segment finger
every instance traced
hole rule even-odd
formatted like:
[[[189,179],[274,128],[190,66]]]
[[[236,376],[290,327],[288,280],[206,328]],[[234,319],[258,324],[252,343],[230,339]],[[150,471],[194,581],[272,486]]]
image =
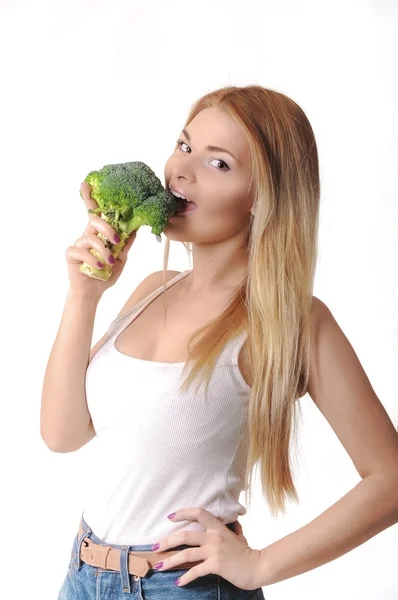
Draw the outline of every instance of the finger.
[[[176,584],[180,587],[185,585],[193,581],[199,577],[207,575],[214,573],[209,570],[208,564],[209,560],[199,564],[189,569],[186,573],[176,580]]]
[[[225,528],[225,525],[216,517],[209,511],[202,507],[196,507],[186,507],[175,511],[172,521],[176,522],[184,520],[195,521],[199,523],[203,526],[205,530],[211,528],[220,532]]]
[[[96,235],[92,234],[83,237],[76,240],[74,245],[78,248],[85,248],[89,250],[92,248],[96,250],[101,258],[99,258],[102,262],[106,262],[111,265],[115,264],[115,260],[112,254],[104,245]]]
[[[175,553],[174,555],[162,561],[164,563],[155,569],[158,571],[166,571],[171,568],[176,567],[184,563],[191,562],[195,562],[200,560],[204,560],[208,557],[204,555],[204,551],[203,547],[199,547],[195,548],[188,548]]]
[[[195,546],[199,546],[207,542],[209,538],[209,534],[205,532],[195,531],[189,531],[185,530],[185,531],[178,532],[171,535],[162,539],[158,542],[159,546],[155,551],[160,552],[182,545]]]
[[[91,186],[85,181],[80,184],[82,185],[81,186],[80,191],[81,191],[81,195],[87,208],[87,210],[91,208],[92,209],[94,210],[98,208],[98,204],[97,203],[91,196]]]
[[[89,251],[72,246],[67,248],[66,252],[66,256],[67,260],[70,264],[80,264],[83,262],[90,264],[93,268],[99,269],[104,268],[99,266],[97,261],[101,260],[102,266],[106,262],[99,256],[95,256]]]
[[[85,230],[82,236],[94,233],[100,233],[107,239],[102,241],[106,242],[109,241],[113,246],[118,243],[113,236],[116,234],[116,230],[106,221],[93,213],[88,213],[89,220]]]

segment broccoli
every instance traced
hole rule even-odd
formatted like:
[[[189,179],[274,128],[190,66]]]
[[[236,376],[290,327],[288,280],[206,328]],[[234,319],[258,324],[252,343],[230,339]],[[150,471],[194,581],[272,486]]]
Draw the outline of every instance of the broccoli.
[[[107,165],[98,171],[91,171],[84,180],[91,186],[91,197],[98,203],[98,209],[88,211],[97,214],[111,225],[117,232],[120,238],[120,243],[114,245],[100,233],[96,234],[104,241],[107,248],[111,249],[114,259],[118,256],[125,244],[131,232],[143,225],[150,226],[153,234],[161,241],[160,233],[165,229],[169,219],[177,212],[177,204],[176,199],[169,191],[165,190],[160,180],[148,165],[142,162],[135,161],[124,163]],[[108,281],[112,271],[112,265],[106,264],[103,269],[97,269],[84,261],[80,267],[80,272],[97,279]],[[98,252],[92,248],[89,252],[101,261],[102,259]]]

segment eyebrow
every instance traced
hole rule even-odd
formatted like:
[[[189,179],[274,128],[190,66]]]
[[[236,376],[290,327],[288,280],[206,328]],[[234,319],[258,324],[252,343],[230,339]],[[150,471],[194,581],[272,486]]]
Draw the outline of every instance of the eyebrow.
[[[210,145],[206,146],[206,150],[221,152],[229,154],[233,157],[235,161],[239,163],[238,159],[229,151],[225,149],[216,146]],[[190,136],[186,130],[187,129],[183,129],[182,132],[185,135],[189,142],[191,141],[191,140]]]

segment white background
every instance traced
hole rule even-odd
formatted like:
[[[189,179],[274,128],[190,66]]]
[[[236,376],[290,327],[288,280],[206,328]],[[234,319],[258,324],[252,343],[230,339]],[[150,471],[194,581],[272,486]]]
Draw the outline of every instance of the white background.
[[[319,245],[320,251],[314,294],[327,304],[354,348],[376,392],[397,427],[398,423],[397,361],[398,357],[398,311],[397,258],[398,254],[397,83],[398,2],[390,1],[269,1],[221,2],[86,0],[61,1],[0,2],[1,97],[0,128],[2,223],[2,361],[1,392],[2,520],[2,597],[21,596],[55,600],[66,573],[72,544],[82,510],[86,475],[95,456],[95,439],[76,453],[52,454],[40,437],[39,424],[42,384],[46,365],[61,317],[68,285],[65,251],[82,234],[88,218],[78,188],[88,172],[106,164],[136,160],[148,162],[164,183],[164,167],[192,105],[202,95],[221,86],[257,84],[288,94],[304,109],[313,127],[319,150],[322,195]],[[311,521],[361,480],[344,448],[308,395],[301,400],[303,411],[300,467],[296,480],[301,505],[290,505],[287,517],[271,520],[257,481],[253,510],[239,519],[251,547],[262,548]],[[396,524],[342,557],[312,571],[263,589],[267,600],[302,598],[309,600],[397,600],[398,528]],[[139,232],[122,278],[100,299],[92,344],[102,336],[133,290],[147,274],[162,269],[163,247],[144,226]],[[191,268],[184,246],[172,242],[169,268],[181,271]]]

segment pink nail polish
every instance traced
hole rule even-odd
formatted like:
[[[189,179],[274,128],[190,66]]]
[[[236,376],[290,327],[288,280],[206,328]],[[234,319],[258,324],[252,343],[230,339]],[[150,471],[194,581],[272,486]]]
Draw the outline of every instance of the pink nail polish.
[[[171,519],[175,517],[176,513],[175,512],[170,514],[166,517],[170,519]]]

